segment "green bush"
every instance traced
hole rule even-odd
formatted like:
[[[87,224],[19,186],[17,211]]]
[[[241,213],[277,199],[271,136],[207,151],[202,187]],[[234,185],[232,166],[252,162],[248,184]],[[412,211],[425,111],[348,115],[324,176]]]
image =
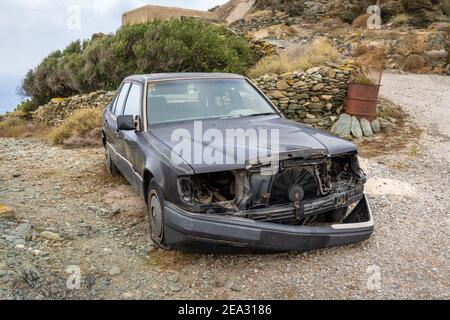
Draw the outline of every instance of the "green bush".
[[[245,39],[232,33],[225,27],[194,19],[185,20],[155,21],[143,24],[122,27],[113,35],[105,35],[90,41],[76,41],[72,43],[63,51],[55,51],[45,58],[39,66],[33,70],[29,71],[24,80],[22,86],[24,93],[42,104],[54,97],[63,97],[100,90],[115,90],[126,76],[133,74],[163,72],[225,72],[246,73],[247,69],[255,62],[255,56]]]
[[[26,118],[30,118],[31,117],[31,113],[35,111],[39,106],[35,101],[28,99],[23,101],[16,107],[15,111],[16,113],[21,114]]]

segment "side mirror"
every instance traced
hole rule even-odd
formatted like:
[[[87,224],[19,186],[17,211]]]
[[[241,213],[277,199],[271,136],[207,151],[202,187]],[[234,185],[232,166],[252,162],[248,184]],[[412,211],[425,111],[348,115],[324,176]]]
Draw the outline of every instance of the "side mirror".
[[[117,116],[117,126],[118,130],[127,131],[132,131],[136,130],[136,128],[134,118],[132,115],[119,115],[121,116]]]

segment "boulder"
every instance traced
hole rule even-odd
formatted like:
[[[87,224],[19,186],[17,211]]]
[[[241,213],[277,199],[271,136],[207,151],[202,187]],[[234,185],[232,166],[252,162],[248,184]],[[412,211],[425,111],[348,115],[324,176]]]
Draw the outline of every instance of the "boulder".
[[[342,114],[336,123],[332,126],[331,131],[331,133],[335,134],[342,137],[349,136],[351,131],[352,119],[349,115],[345,114]]]
[[[53,232],[47,231],[45,231],[40,234],[41,237],[47,240],[58,241],[62,241],[62,239],[59,234]]]
[[[372,129],[371,124],[367,119],[364,118],[360,120],[361,128],[365,137],[373,137],[374,135],[374,133]]]
[[[352,117],[351,128],[351,132],[354,137],[358,139],[362,139],[363,137],[363,133],[360,122],[356,117]]]
[[[381,132],[381,125],[379,120],[378,119],[374,119],[376,120],[373,120],[371,124],[372,130],[374,134],[377,134]]]

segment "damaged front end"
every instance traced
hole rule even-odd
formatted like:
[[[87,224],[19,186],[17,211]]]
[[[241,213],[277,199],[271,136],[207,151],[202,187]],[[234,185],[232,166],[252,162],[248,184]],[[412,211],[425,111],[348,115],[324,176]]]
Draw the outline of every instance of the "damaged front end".
[[[323,153],[304,155],[292,153],[282,156],[276,167],[267,170],[267,164],[248,165],[246,169],[230,171],[209,173],[180,177],[178,181],[178,190],[181,200],[181,207],[188,212],[210,215],[220,215],[254,220],[254,221],[296,226],[312,226],[331,225],[358,222],[365,222],[371,217],[356,204],[365,200],[364,194],[365,174],[359,166],[356,152],[330,156]]]

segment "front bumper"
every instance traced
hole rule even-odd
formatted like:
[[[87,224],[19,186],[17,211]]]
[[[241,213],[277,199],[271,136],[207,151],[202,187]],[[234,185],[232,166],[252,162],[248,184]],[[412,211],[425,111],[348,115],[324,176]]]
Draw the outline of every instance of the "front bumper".
[[[186,250],[215,248],[219,247],[230,248],[253,249],[267,251],[302,251],[343,245],[367,240],[373,232],[374,224],[366,195],[341,224],[326,226],[296,226],[276,224],[235,217],[199,214],[187,212],[169,203],[165,207],[165,241],[168,246],[179,249]]]

